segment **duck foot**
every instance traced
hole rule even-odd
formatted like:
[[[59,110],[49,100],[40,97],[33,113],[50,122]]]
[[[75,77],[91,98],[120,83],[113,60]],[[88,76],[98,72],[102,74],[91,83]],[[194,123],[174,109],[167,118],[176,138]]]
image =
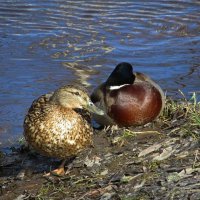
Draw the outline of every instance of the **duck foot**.
[[[75,156],[74,156],[69,159],[65,159],[63,160],[58,168],[49,172],[50,173],[46,173],[42,176],[47,177],[48,177],[52,175],[57,176],[63,176],[70,173],[70,171],[73,167],[73,161],[75,158]],[[65,172],[65,165],[67,161],[67,169]]]
[[[65,171],[64,167],[66,162],[66,158],[65,160],[63,160],[60,166],[56,169],[52,171],[50,171],[50,172],[43,175],[45,177],[47,177],[51,175],[58,176],[64,176],[65,175]]]
[[[64,166],[63,168],[59,168],[54,170],[50,172],[51,175],[58,176],[64,176],[65,174]]]

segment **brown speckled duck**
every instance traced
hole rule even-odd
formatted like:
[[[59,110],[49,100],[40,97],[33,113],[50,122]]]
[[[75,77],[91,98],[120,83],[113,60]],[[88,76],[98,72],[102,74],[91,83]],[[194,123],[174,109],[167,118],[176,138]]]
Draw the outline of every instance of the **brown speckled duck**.
[[[151,78],[146,75],[142,73],[137,72],[133,73],[133,69],[130,63],[123,62],[117,65],[106,81],[100,85],[95,89],[91,95],[91,99],[93,103],[94,103],[106,113],[102,116],[94,114],[95,121],[102,125],[113,125],[126,126],[141,125],[145,124],[154,120],[159,116],[162,111],[164,107],[165,101],[165,97],[163,92],[159,85],[154,82]]]
[[[93,130],[90,124],[90,115],[89,111],[99,113],[97,114],[102,114],[103,112],[94,106],[85,90],[79,87],[67,85],[58,89],[54,92],[50,94],[43,95],[34,101],[29,109],[24,121],[24,136],[27,141],[35,150],[44,155],[61,159],[64,159],[60,167],[52,172],[55,174],[60,175],[64,175],[64,165],[67,157],[74,156],[87,147],[91,146],[92,142],[92,138]]]

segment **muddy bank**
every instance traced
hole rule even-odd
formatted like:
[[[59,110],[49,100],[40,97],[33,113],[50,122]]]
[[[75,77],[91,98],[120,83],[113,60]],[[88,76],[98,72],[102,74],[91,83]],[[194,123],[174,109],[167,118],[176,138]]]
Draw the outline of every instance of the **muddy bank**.
[[[15,199],[19,200],[26,199],[65,199],[69,200],[94,199],[106,200],[111,199],[127,200],[142,199],[189,199],[194,200],[200,198],[200,163],[199,142],[200,126],[199,105],[168,102],[163,115],[157,121],[141,127],[132,127],[128,129],[114,127],[101,130],[95,130],[94,135],[94,148],[88,149],[77,156],[74,160],[70,158],[66,166],[67,174],[63,177],[54,177],[56,176],[44,177],[43,175],[58,166],[61,161],[41,156],[23,145],[18,148],[13,148],[10,154],[1,153],[0,164],[0,199]]]

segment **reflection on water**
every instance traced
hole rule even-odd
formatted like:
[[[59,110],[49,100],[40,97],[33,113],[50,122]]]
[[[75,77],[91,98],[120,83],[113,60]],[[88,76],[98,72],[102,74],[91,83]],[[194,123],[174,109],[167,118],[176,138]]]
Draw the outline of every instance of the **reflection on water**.
[[[179,88],[187,94],[192,91],[199,91],[200,65],[200,2],[187,0],[173,1],[160,0],[156,1],[104,1],[71,1],[53,0],[40,2],[35,0],[8,0],[0,3],[0,57],[1,61],[0,72],[0,112],[1,116],[0,127],[0,141],[2,146],[8,145],[22,134],[23,119],[26,111],[33,99],[42,94],[48,92],[65,83],[80,83],[88,87],[89,91],[106,78],[116,64],[122,61],[126,61],[132,63],[137,71],[143,71],[153,77],[170,94],[174,94]]]

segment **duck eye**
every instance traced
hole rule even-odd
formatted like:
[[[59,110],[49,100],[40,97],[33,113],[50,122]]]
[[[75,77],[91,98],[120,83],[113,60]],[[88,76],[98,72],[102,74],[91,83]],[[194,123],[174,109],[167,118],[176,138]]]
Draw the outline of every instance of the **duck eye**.
[[[79,93],[77,92],[75,92],[75,95],[79,95]]]

